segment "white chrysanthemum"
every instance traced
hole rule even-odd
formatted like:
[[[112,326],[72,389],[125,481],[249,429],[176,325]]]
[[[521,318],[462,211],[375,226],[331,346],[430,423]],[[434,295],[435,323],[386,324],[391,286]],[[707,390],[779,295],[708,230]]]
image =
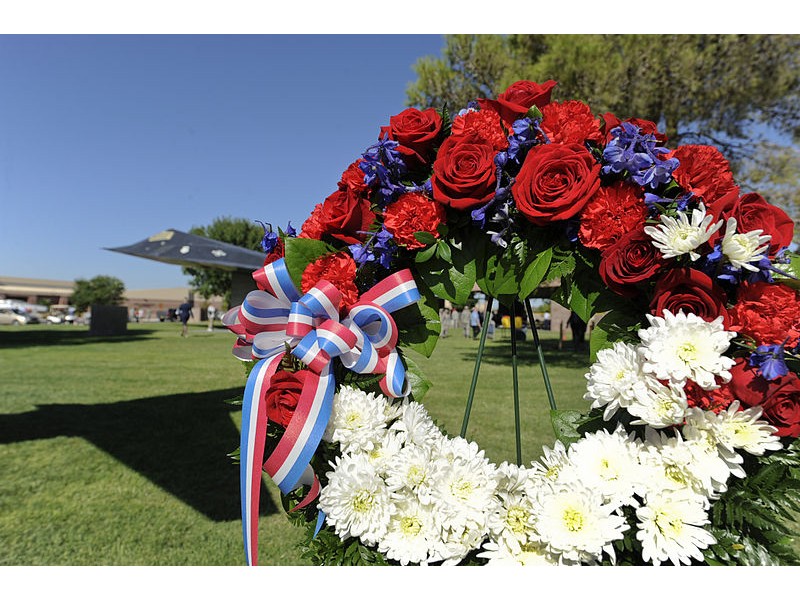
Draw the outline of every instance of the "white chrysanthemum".
[[[604,503],[600,493],[586,486],[577,483],[569,486],[560,485],[540,487],[536,503],[538,507],[536,522],[536,528],[539,539],[549,553],[558,556],[560,562],[565,564],[596,563],[600,561],[604,552],[614,559],[613,541],[623,538],[625,532],[629,527],[624,518],[616,513],[613,505]]]
[[[713,462],[717,457],[726,463],[729,473],[741,478],[747,476],[741,465],[743,458],[731,447],[721,443],[714,425],[717,416],[711,411],[704,411],[698,408],[692,408],[687,411],[686,422],[682,429],[682,435],[687,442],[694,445],[698,451],[704,450],[709,456],[700,455],[699,459],[708,461],[712,464],[717,464]],[[722,491],[726,488],[727,474],[726,479],[721,485],[714,486],[716,490]]]
[[[664,385],[655,378],[648,377],[647,386],[627,408],[628,412],[637,418],[631,424],[644,424],[656,428],[662,428],[683,423],[688,404],[683,386],[672,382]]]
[[[721,316],[710,323],[693,314],[684,314],[682,310],[674,315],[668,310],[664,310],[664,317],[646,315],[651,326],[638,331],[642,343],[638,349],[645,361],[643,367],[644,372],[653,374],[659,380],[669,380],[682,385],[688,378],[706,390],[715,389],[718,385],[715,380],[715,376],[725,383],[731,380],[729,369],[734,365],[734,360],[723,355],[736,333],[724,330]]]
[[[429,562],[436,562],[443,561],[441,565],[446,566],[458,564],[472,551],[478,549],[486,538],[487,531],[485,526],[468,526],[457,530],[451,529],[442,529],[442,539],[434,545]],[[437,518],[440,527],[443,519]]]
[[[331,416],[324,435],[323,439],[330,442],[339,442],[343,452],[370,451],[382,436],[386,428],[388,420],[387,413],[388,400],[384,395],[370,393],[345,385],[340,388],[334,399]]]
[[[740,403],[736,399],[727,409],[714,416],[712,423],[718,443],[730,449],[742,449],[751,454],[761,456],[766,451],[775,451],[783,449],[779,436],[775,435],[777,428],[760,419],[762,412],[760,405],[740,410]]]
[[[432,448],[427,446],[406,445],[395,455],[393,460],[387,469],[387,485],[392,492],[401,492],[408,491],[415,495],[421,504],[430,504],[431,500],[432,486],[436,484],[436,472],[438,468],[437,462],[432,460],[431,452]]]
[[[496,472],[497,488],[493,504],[488,517],[488,526],[491,539],[496,540],[499,544],[508,548],[512,553],[517,554],[521,552],[521,547],[530,543],[534,530],[534,508],[532,504],[532,498],[526,493],[530,483],[527,468],[504,462],[498,468]]]
[[[375,443],[371,449],[365,453],[369,461],[374,467],[379,475],[385,477],[388,467],[392,464],[395,456],[403,446],[403,442],[399,433],[395,431],[385,430]]]
[[[641,444],[619,427],[613,434],[603,430],[589,434],[571,445],[568,452],[569,459],[575,467],[577,478],[585,485],[600,492],[605,502],[618,506],[637,504],[633,495],[640,491],[642,475],[639,457]]]
[[[423,564],[427,563],[430,551],[440,539],[440,532],[435,523],[433,508],[421,504],[413,497],[404,497],[404,499],[396,503],[396,513],[391,517],[386,535],[379,542],[378,551],[386,555],[389,559],[399,561],[403,566],[410,563]]]
[[[636,510],[636,514],[639,521],[636,538],[641,541],[643,559],[657,566],[663,562],[670,561],[677,566],[683,564],[690,565],[692,559],[703,561],[702,550],[717,542],[714,536],[703,527],[709,522],[706,511],[704,498],[684,489],[685,490],[648,495],[645,504]]]
[[[645,382],[648,377],[642,370],[643,361],[633,345],[622,342],[615,342],[612,348],[603,349],[597,352],[597,359],[585,376],[587,380],[587,391],[583,399],[591,404],[592,409],[605,406],[604,419],[609,420],[620,407],[627,407],[640,395],[644,392]]]
[[[543,448],[543,454],[538,461],[534,461],[531,466],[530,477],[534,488],[544,483],[551,484],[563,481],[568,482],[574,479],[574,470],[572,470],[572,464],[568,458],[567,453],[567,449],[561,441],[556,440],[552,449],[545,446]],[[532,495],[535,491],[529,488],[528,493]]]
[[[437,508],[437,514],[444,528],[452,531],[460,537],[465,530],[478,530],[485,534],[488,514],[497,484],[495,477],[495,467],[485,458],[484,453],[474,442],[467,442],[461,438],[444,440],[434,452],[434,460],[440,463],[437,470],[437,478],[433,488],[433,499]],[[438,451],[439,458],[435,458]]]
[[[414,444],[422,446],[430,446],[436,443],[444,436],[434,423],[422,405],[414,401],[404,400],[400,407],[398,418],[390,428],[399,432],[405,444]]]
[[[347,454],[336,457],[333,471],[327,473],[329,483],[320,490],[319,509],[325,513],[327,523],[334,526],[335,532],[343,539],[350,537],[358,537],[367,545],[376,544],[386,533],[390,519],[395,510],[389,490],[384,481],[377,473],[365,454]]]
[[[768,248],[771,235],[762,235],[764,231],[759,229],[744,233],[736,233],[737,220],[731,216],[726,223],[726,230],[721,245],[722,252],[734,268],[742,268],[755,272],[759,270],[757,266],[750,264],[758,261]]]
[[[487,541],[482,548],[482,552],[477,555],[480,558],[488,559],[487,566],[515,567],[518,566],[554,566],[559,564],[546,551],[543,546],[534,543],[521,546],[519,550],[514,552],[504,545],[491,541]]]
[[[657,494],[663,491],[676,491],[687,488],[707,498],[712,498],[725,489],[731,470],[730,466],[706,440],[685,440],[678,434],[672,436],[647,428],[646,439],[640,459],[644,469],[645,478],[644,482],[648,495]]]
[[[699,208],[693,209],[690,221],[685,212],[679,212],[676,218],[661,214],[660,219],[661,223],[656,226],[648,226],[643,229],[653,240],[653,245],[660,250],[664,258],[677,257],[688,253],[692,261],[698,260],[700,256],[695,250],[700,246],[708,241],[713,234],[721,228],[723,224],[721,220],[712,226],[714,216],[706,214],[704,205],[700,204]]]

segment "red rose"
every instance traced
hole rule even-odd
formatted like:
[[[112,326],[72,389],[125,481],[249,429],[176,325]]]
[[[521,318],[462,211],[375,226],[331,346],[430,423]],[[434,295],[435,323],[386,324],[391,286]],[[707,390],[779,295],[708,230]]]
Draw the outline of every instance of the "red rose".
[[[790,371],[787,375],[769,381],[760,376],[756,368],[750,366],[747,360],[739,358],[731,371],[732,379],[728,386],[735,397],[746,407],[761,406],[763,411],[762,418],[778,429],[777,434],[782,437],[800,437],[800,378],[794,373]]]
[[[399,143],[398,151],[401,153],[406,164],[411,170],[429,164],[433,149],[439,137],[442,127],[442,119],[435,109],[429,108],[422,111],[416,108],[409,108],[390,118],[390,125],[381,128],[381,135]]]
[[[710,277],[701,271],[685,267],[671,269],[662,275],[656,284],[650,306],[650,312],[657,316],[663,316],[664,310],[668,310],[673,314],[677,314],[681,309],[685,313],[692,313],[707,321],[712,321],[721,315],[724,319],[723,324],[727,327],[729,319],[726,307],[726,294]]]
[[[326,280],[335,286],[342,295],[342,301],[345,306],[349,306],[357,302],[359,294],[355,281],[357,267],[351,256],[345,252],[337,252],[323,257],[308,265],[303,272],[301,280],[301,293],[306,293],[321,280]]]
[[[287,427],[294,413],[304,386],[310,371],[301,370],[296,372],[279,371],[274,374],[270,381],[270,386],[265,395],[268,421],[274,422],[283,427]]]
[[[321,239],[326,234],[346,243],[353,244],[363,241],[364,236],[358,232],[368,230],[376,217],[371,210],[369,201],[350,191],[341,189],[328,196],[323,203],[317,205],[309,218],[303,223],[299,237]]]
[[[546,144],[532,148],[528,154],[512,187],[512,192],[518,209],[535,225],[546,225],[552,222],[565,220],[577,215],[600,187],[599,171],[601,167],[585,147],[575,144]]]
[[[706,411],[710,411],[718,413],[726,409],[735,399],[733,393],[727,384],[722,384],[719,388],[712,390],[705,390],[691,380],[687,380],[684,389],[689,407],[696,407]]]
[[[680,164],[672,173],[674,179],[686,190],[701,198],[706,208],[713,207],[715,202],[733,190],[738,190],[733,178],[729,163],[716,147],[705,145],[683,145],[668,153],[665,158],[677,158]]]
[[[480,99],[479,103],[483,109],[486,105],[495,110],[507,124],[512,124],[516,120],[524,116],[533,105],[541,109],[549,103],[552,90],[557,84],[555,81],[549,80],[541,84],[530,81],[519,81],[512,84],[494,100]]]
[[[624,121],[632,124],[638,127],[641,134],[648,135],[653,135],[658,142],[663,145],[668,139],[666,135],[658,131],[657,126],[654,122],[642,119],[635,118],[631,118]],[[602,115],[603,121],[603,125],[602,132],[604,136],[604,142],[607,143],[612,139],[611,130],[619,126],[623,121],[618,118],[614,114],[609,112]]]
[[[471,209],[486,204],[494,195],[496,184],[496,171],[494,163],[495,150],[492,146],[476,136],[450,136],[441,146],[433,166],[431,181],[434,200],[461,210]]]
[[[788,338],[787,346],[792,347],[800,338],[800,295],[788,286],[763,282],[749,283],[741,283],[736,304],[729,311],[731,325],[729,329],[751,337],[760,345],[771,344],[781,344]]]
[[[416,193],[409,193],[401,196],[398,200],[387,207],[384,214],[384,226],[394,237],[395,241],[411,250],[426,246],[414,237],[415,232],[428,232],[438,239],[439,235],[437,227],[446,220],[446,213],[444,205],[431,200],[422,194]]]
[[[736,233],[744,233],[759,229],[772,236],[769,248],[769,256],[773,257],[783,248],[787,247],[791,244],[794,233],[794,224],[792,219],[780,208],[767,202],[762,196],[756,193],[747,193],[722,211],[722,217],[726,222],[729,217],[735,218],[737,223],[736,228]]]
[[[580,216],[579,239],[584,246],[597,249],[602,251],[612,245],[625,233],[631,230],[642,228],[647,217],[647,208],[644,202],[642,188],[637,185],[622,181],[618,181],[607,187],[601,187],[589,201]]]
[[[649,280],[663,267],[664,261],[661,254],[652,243],[652,240],[641,228],[628,232],[602,254],[599,269],[599,274],[604,283],[617,294],[630,297],[637,294],[636,284]]]
[[[600,144],[603,138],[600,129],[599,119],[594,116],[589,106],[579,101],[569,101],[561,103],[551,103],[542,108],[543,118],[541,125],[550,142],[569,144],[583,144],[588,140]]]
[[[508,147],[508,135],[503,129],[500,116],[493,110],[487,108],[483,110],[469,110],[463,114],[455,117],[452,124],[451,131],[453,136],[473,135],[491,145],[496,152],[504,150]]]

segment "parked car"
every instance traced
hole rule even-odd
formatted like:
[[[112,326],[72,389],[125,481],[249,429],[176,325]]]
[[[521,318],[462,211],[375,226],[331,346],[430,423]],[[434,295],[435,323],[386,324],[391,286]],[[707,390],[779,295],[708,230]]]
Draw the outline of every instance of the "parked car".
[[[34,315],[15,308],[0,308],[0,325],[22,325],[39,323],[39,319]]]

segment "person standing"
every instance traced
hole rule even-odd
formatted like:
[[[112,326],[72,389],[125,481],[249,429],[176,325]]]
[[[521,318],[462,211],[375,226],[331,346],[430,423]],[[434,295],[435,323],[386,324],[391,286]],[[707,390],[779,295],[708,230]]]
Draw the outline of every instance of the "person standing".
[[[470,314],[470,325],[472,329],[472,340],[477,339],[480,330],[481,322],[480,313],[474,305]]]
[[[460,313],[460,324],[463,330],[465,338],[469,338],[470,318],[470,311],[469,307],[465,306]]]
[[[441,333],[441,337],[447,337],[449,329],[450,321],[450,310],[446,307],[444,307],[439,310]]]
[[[182,330],[181,337],[188,337],[188,321],[192,313],[193,303],[189,301],[186,301],[179,306],[178,311],[178,315],[181,321],[182,325]]]
[[[208,325],[208,331],[213,331],[214,318],[216,314],[216,307],[212,304],[207,307]]]

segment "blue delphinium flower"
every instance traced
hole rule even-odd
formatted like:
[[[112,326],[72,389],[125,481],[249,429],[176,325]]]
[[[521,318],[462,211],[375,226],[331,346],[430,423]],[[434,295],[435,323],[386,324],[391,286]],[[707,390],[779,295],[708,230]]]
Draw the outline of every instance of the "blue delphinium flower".
[[[784,376],[788,373],[788,368],[785,362],[784,344],[761,345],[757,348],[756,352],[752,353],[749,362],[750,366],[756,367],[764,379],[771,380]]]
[[[670,150],[656,146],[657,140],[653,134],[642,134],[639,127],[630,123],[624,122],[611,130],[612,139],[607,145],[603,153],[603,174],[628,172],[630,179],[642,186],[647,186],[653,189],[670,181],[672,173],[680,163],[676,158],[664,159],[660,158]]]
[[[348,247],[356,263],[360,267],[369,262],[375,262],[385,268],[389,269],[391,265],[391,261],[396,253],[396,245],[390,243],[394,236],[383,227],[378,232],[358,232],[369,236],[363,244],[353,244]]]
[[[260,221],[255,221],[261,224],[264,230],[264,235],[261,242],[261,246],[263,251],[268,254],[278,245],[279,237],[277,233],[273,231],[271,224],[266,224]]]
[[[365,174],[364,183],[376,190],[377,194],[376,200],[380,206],[384,207],[395,200],[406,191],[406,187],[398,183],[407,172],[407,168],[400,154],[397,150],[399,143],[388,139],[381,139],[376,143],[369,147],[362,155],[363,160],[359,163],[359,167]]]

